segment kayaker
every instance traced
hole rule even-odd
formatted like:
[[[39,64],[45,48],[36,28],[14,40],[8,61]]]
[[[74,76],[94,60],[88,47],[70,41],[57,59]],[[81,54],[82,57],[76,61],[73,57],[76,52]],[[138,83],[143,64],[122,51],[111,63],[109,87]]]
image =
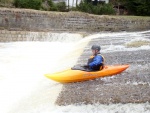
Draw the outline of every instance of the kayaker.
[[[89,70],[93,71],[97,71],[102,69],[104,65],[104,59],[102,55],[100,53],[101,47],[97,45],[93,45],[91,48],[93,54],[90,58],[89,60],[88,58],[88,61],[87,66],[83,66],[86,68],[86,67],[90,69]]]
[[[104,63],[104,58],[100,53],[101,47],[97,45],[93,45],[91,48],[93,54],[90,58],[89,60],[88,58],[88,61],[87,65],[82,66],[78,67],[79,66],[76,67],[75,65],[72,69],[76,70],[91,71],[98,71],[102,69],[103,69]]]

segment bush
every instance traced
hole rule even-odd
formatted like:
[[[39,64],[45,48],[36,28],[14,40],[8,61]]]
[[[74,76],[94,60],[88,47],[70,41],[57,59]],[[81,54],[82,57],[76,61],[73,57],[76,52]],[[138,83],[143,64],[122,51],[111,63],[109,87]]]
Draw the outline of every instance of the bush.
[[[78,5],[80,6],[77,6],[78,10],[83,12],[92,13],[92,6],[93,8],[92,4],[86,2],[82,2]]]
[[[66,11],[66,3],[65,2],[61,2],[55,3],[51,0],[47,0],[47,4],[49,8],[48,9],[50,11],[62,11],[62,12]],[[43,11],[44,10],[46,9],[47,10],[45,7],[42,7]]]
[[[14,1],[12,0],[0,0],[0,3],[12,3]]]
[[[102,5],[101,8],[101,13],[104,14],[109,14],[107,15],[111,14],[115,14],[115,10],[114,10],[112,5],[110,4],[104,4],[106,5]]]
[[[73,11],[79,11],[78,8],[74,7],[71,7],[70,10]]]
[[[77,7],[79,11],[90,13],[95,14],[101,15],[104,14],[115,14],[115,10],[114,10],[112,5],[110,4],[104,4],[92,5],[92,4],[85,1],[83,2],[81,2],[78,7]]]
[[[128,3],[131,7],[128,7],[128,8],[132,14],[142,16],[150,16],[150,10],[149,5],[150,7],[150,1],[146,0],[141,0],[137,1],[133,0],[135,1]],[[136,8],[133,10],[133,8],[132,7]],[[132,13],[132,11],[132,10],[134,11]]]
[[[14,0],[14,3],[15,7],[20,8],[26,8],[35,9],[39,10],[40,9],[42,4],[42,0]]]
[[[150,5],[150,0],[119,0],[122,5],[126,7],[125,8],[129,11],[127,12],[132,15],[143,16],[150,16],[150,7],[149,9]]]
[[[56,4],[58,11],[62,11],[62,12],[66,11],[66,3],[64,2],[59,2]]]
[[[56,5],[55,2],[54,4],[52,0],[48,0],[48,4],[50,8],[48,9],[51,11],[57,11],[58,10]]]
[[[13,0],[0,0],[0,7],[12,7]]]

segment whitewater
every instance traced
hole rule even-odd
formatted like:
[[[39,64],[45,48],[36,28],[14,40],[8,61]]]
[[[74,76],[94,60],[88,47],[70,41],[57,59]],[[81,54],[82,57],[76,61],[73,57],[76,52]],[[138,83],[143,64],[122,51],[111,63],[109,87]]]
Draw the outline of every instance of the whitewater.
[[[94,38],[108,36],[118,36],[123,34],[128,35],[133,37],[129,42],[128,39],[126,44],[129,44],[135,41],[150,41],[150,39],[146,37],[144,39],[140,37],[134,38],[133,36],[141,34],[136,32],[130,33],[123,32],[121,33],[101,33],[91,34],[90,36],[83,38],[83,36],[79,34],[74,34],[68,33],[61,35],[61,39],[59,40],[60,34],[51,35],[47,40],[42,42],[36,41],[29,42],[29,41],[20,42],[16,42],[0,43],[0,113],[150,113],[150,106],[149,102],[136,104],[137,103],[130,103],[124,104],[120,103],[116,104],[99,104],[99,103],[84,105],[86,104],[73,104],[65,106],[59,106],[55,104],[56,99],[61,91],[63,85],[59,83],[52,81],[48,79],[43,75],[46,73],[51,73],[67,69],[75,65],[79,57],[90,40]],[[138,47],[129,48],[123,45],[116,46],[111,44],[109,45],[102,45],[103,50],[101,51],[104,53],[116,51],[120,51],[146,50],[150,50],[150,46],[149,44]],[[149,32],[148,30],[143,33]],[[35,33],[30,35],[36,35]],[[76,40],[73,39],[76,38]]]

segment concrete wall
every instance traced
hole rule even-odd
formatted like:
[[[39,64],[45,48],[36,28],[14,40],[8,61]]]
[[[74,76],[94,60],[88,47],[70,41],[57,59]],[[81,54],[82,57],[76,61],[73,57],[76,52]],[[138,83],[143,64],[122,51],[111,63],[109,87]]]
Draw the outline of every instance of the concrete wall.
[[[27,33],[24,31],[12,31],[4,30],[0,30],[0,42],[4,42],[15,41],[27,41]],[[31,38],[31,40],[32,40],[32,39]]]
[[[0,42],[5,42],[20,41],[58,41],[58,40],[62,42],[75,42],[81,40],[85,34],[83,33],[63,33],[47,32],[37,32],[33,31],[35,32],[31,31],[12,31],[4,30],[0,30]]]
[[[3,29],[14,31],[82,31],[91,32],[110,31],[135,31],[146,30],[150,29],[150,17],[130,17],[106,16],[102,15],[102,16],[93,15],[84,13],[76,12],[63,13],[59,12],[50,12],[22,9],[13,9],[1,8],[0,11],[0,30],[5,30]]]

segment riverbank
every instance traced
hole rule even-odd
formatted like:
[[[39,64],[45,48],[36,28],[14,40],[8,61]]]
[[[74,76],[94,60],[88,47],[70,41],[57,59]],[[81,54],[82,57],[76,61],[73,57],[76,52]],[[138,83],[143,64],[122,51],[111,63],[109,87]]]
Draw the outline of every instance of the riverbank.
[[[40,11],[28,9],[24,9],[2,8],[0,10],[0,30],[19,31],[48,31],[46,32],[53,31],[63,32],[67,31],[90,32],[94,32],[109,31],[113,32],[124,31],[138,31],[149,30],[150,28],[150,17],[132,16],[121,16],[95,15],[78,12],[56,12]]]

